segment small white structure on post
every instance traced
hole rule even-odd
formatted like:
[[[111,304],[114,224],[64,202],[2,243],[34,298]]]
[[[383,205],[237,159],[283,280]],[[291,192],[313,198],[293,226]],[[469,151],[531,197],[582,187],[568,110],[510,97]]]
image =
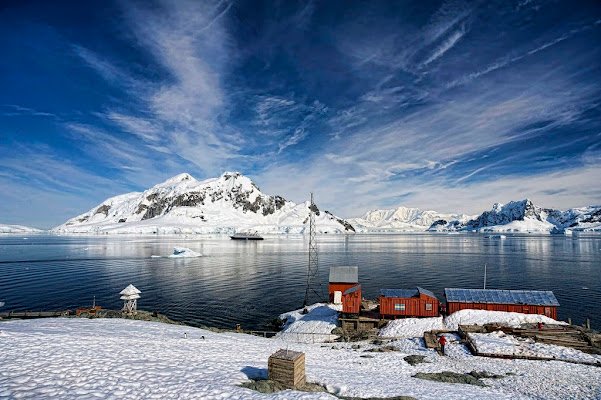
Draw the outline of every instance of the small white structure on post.
[[[124,301],[124,305],[122,311],[129,314],[135,314],[137,310],[137,299],[139,299],[141,291],[131,284],[120,292],[121,297],[119,298]]]

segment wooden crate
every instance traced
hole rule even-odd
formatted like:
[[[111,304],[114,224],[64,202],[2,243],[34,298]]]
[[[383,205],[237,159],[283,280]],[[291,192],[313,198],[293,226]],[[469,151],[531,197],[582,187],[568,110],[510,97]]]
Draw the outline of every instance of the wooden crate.
[[[269,379],[276,381],[290,388],[298,388],[306,383],[305,370],[305,357],[304,353],[284,349],[280,349],[269,357],[268,362],[268,369]]]

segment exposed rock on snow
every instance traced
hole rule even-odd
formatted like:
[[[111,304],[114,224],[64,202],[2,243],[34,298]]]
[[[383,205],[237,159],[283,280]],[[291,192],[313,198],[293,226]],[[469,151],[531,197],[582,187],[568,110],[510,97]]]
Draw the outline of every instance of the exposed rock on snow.
[[[38,229],[20,225],[8,225],[0,224],[0,234],[24,234],[41,233],[45,231]]]
[[[203,255],[199,253],[192,250],[188,248],[182,247],[174,247],[173,254],[168,257],[173,258],[191,258],[200,257]]]
[[[492,323],[500,323],[507,326],[514,327],[518,327],[522,324],[529,323],[536,323],[541,322],[545,324],[567,324],[564,322],[555,320],[543,315],[497,311],[477,310],[466,309],[455,312],[445,318],[444,323],[445,327],[450,330],[457,330],[459,325],[470,325],[474,324],[481,325]]]
[[[145,234],[211,233],[234,233],[238,231],[256,231],[260,233],[286,234],[303,233],[308,226],[309,202],[298,204],[288,201],[282,197],[266,195],[248,178],[236,172],[227,172],[218,178],[198,181],[188,174],[180,174],[141,193],[136,192],[109,198],[89,211],[76,217],[53,229],[55,233],[122,233]],[[316,220],[318,232],[336,233],[355,232],[350,224],[326,211],[321,213],[318,208]]]
[[[470,231],[489,232],[526,232],[561,233],[568,229],[572,231],[601,231],[601,206],[595,206],[571,209],[563,211],[538,207],[529,199],[519,201],[513,201],[505,205],[495,204],[491,211],[486,211],[477,218],[469,221],[463,226],[459,228]]]
[[[478,216],[471,216],[460,214],[447,214],[434,211],[425,211],[415,208],[399,207],[395,209],[373,210],[368,212],[360,218],[352,218],[348,219],[358,232],[417,232],[421,231],[440,232],[474,231],[481,232],[522,232],[545,233],[559,233],[576,231],[595,232],[601,232],[601,206],[594,206],[570,209],[566,211],[542,208],[534,205],[530,199],[518,201],[512,201],[505,205],[498,203],[493,206],[492,210],[486,211]]]

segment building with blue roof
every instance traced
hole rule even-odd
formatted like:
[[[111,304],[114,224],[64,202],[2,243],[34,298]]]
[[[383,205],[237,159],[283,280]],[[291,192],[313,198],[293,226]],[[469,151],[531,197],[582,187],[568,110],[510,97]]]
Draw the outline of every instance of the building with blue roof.
[[[435,317],[439,315],[439,301],[435,295],[430,291],[419,287],[411,289],[381,289],[379,298],[380,310],[380,315],[384,318],[411,317]]]
[[[547,316],[557,320],[557,309],[559,303],[552,291],[520,290],[476,289],[445,288],[445,296],[447,304],[447,311],[449,314],[464,309],[477,309],[495,311],[516,312],[530,314],[538,314]]]

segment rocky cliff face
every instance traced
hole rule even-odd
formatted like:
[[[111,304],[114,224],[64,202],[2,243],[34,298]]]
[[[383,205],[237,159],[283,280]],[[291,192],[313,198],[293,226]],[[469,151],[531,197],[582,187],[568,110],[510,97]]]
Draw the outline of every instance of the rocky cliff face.
[[[445,230],[452,231],[461,230],[472,231],[521,232],[541,232],[562,233],[566,231],[601,231],[601,207],[597,206],[570,209],[565,211],[538,207],[529,199],[518,201],[513,201],[504,205],[498,203],[493,206],[492,210],[486,211],[479,216],[464,223],[457,221],[436,221],[428,230]]]
[[[52,230],[61,233],[227,233],[246,230],[254,230],[265,233],[304,233],[309,213],[308,203],[298,205],[279,196],[266,195],[248,178],[238,172],[226,172],[221,177],[202,181],[198,181],[188,174],[180,174],[141,193],[131,193],[109,198],[88,212],[71,219]],[[353,227],[347,222],[325,211],[317,217],[318,232],[354,232]]]

